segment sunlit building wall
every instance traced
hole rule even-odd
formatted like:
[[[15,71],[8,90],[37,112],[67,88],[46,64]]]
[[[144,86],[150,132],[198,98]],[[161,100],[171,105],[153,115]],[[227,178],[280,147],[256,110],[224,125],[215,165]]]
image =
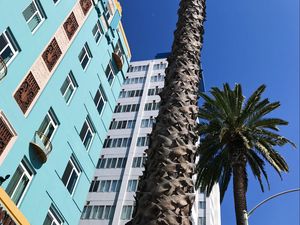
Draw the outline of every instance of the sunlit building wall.
[[[1,195],[1,209],[7,216],[4,220],[1,213],[1,223],[7,224],[12,219],[17,224],[45,225],[78,224],[103,144],[107,134],[112,116],[130,61],[130,52],[120,20],[121,16],[121,7],[117,1],[109,0],[94,1],[90,0],[51,0],[47,1],[35,0],[26,0],[22,1],[0,1],[1,12],[0,17],[0,177],[1,191],[5,191],[6,195]]]

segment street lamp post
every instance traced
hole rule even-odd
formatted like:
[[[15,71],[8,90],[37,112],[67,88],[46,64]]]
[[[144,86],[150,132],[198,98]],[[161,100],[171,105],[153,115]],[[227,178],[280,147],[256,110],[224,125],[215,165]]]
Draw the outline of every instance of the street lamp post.
[[[295,188],[297,189],[293,189],[281,192],[271,196],[257,204],[255,207],[248,212],[245,209],[244,211],[244,215],[245,225],[248,225],[248,220],[251,214],[259,207],[270,200],[279,196],[289,193],[293,192],[300,191],[300,188]]]

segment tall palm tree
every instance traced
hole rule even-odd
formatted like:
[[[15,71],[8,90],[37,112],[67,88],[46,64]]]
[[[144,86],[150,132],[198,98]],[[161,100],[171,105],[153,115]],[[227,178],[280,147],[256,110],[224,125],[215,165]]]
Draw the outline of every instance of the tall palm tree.
[[[197,104],[199,79],[201,79],[200,58],[200,50],[202,46],[203,36],[204,31],[203,26],[205,15],[205,0],[181,0],[178,12],[179,17],[176,30],[174,33],[174,41],[171,53],[168,59],[168,67],[166,71],[165,87],[160,94],[161,98],[159,114],[156,119],[156,123],[150,136],[150,145],[148,150],[146,150],[148,159],[145,165],[145,170],[140,179],[136,196],[136,205],[133,214],[133,219],[127,224],[142,225],[152,225],[156,224],[167,225],[186,225],[193,224],[190,217],[192,205],[194,201],[193,186],[192,176],[195,168],[194,163],[196,150],[195,146],[198,136],[196,129],[196,121],[198,110]]]
[[[207,193],[210,193],[214,184],[219,182],[222,201],[224,194],[233,175],[233,185],[236,220],[237,225],[246,225],[242,214],[247,210],[246,195],[248,183],[247,163],[253,174],[258,180],[263,192],[264,188],[262,177],[264,177],[269,187],[268,177],[265,168],[265,163],[268,163],[276,170],[280,177],[282,172],[288,172],[289,169],[287,164],[280,154],[274,148],[288,143],[296,147],[292,142],[277,133],[279,125],[286,125],[289,123],[279,118],[265,118],[268,114],[280,106],[279,102],[270,103],[268,99],[261,99],[261,96],[265,89],[265,85],[261,85],[250,97],[246,102],[242,92],[241,85],[237,84],[232,91],[228,84],[224,84],[223,91],[216,87],[211,89],[212,98],[202,92],[200,95],[205,100],[199,111],[200,124],[199,125],[199,132],[201,139],[201,143],[197,150],[200,158],[196,168],[197,174],[196,186]]]

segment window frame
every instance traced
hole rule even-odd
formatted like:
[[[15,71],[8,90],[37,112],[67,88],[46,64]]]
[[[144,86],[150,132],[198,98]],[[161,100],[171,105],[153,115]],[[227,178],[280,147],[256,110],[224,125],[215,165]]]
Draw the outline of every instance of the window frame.
[[[4,36],[3,37],[6,42],[6,45],[4,46],[2,50],[0,50],[0,55],[6,66],[8,67],[11,63],[16,57],[19,54],[20,50],[17,45],[15,40],[13,39],[13,35],[9,27],[7,27],[0,35],[0,36]],[[1,55],[8,47],[13,54],[13,55],[6,63],[5,60]],[[0,79],[1,81],[1,76]]]
[[[41,5],[39,1],[40,0],[32,0],[30,4],[28,5],[27,6],[22,12],[22,13],[27,25],[29,28],[32,34],[34,34],[43,23],[46,19],[46,17],[41,7]],[[29,7],[31,3],[33,3],[35,8],[36,8],[36,12],[33,13],[27,21],[24,15],[24,11]],[[36,27],[32,30],[31,29],[28,24],[29,24],[29,22],[37,15],[38,15],[41,21],[40,21]]]
[[[23,158],[15,171],[6,189],[6,191],[10,197],[12,201],[16,204],[17,207],[19,207],[23,199],[26,194],[29,187],[32,181],[35,174],[35,172],[34,170],[26,158]],[[17,191],[24,176],[26,176],[28,180],[28,181],[26,184],[26,185],[21,194],[16,201],[16,203],[14,199],[16,192]],[[15,176],[18,176],[17,171],[20,168],[22,171],[22,173],[20,177],[19,178]],[[16,183],[13,183],[12,184],[14,176],[17,180],[18,179]],[[11,188],[10,185],[13,185]],[[8,189],[12,188],[11,189],[11,190]]]
[[[43,224],[45,223],[48,216],[48,214],[51,220],[52,218],[51,222],[51,225],[61,225],[65,222],[64,221],[61,217],[59,213],[54,207],[52,204],[51,205],[48,211],[44,221]]]
[[[86,41],[82,48],[78,56],[79,61],[81,66],[84,72],[85,71],[86,71],[88,66],[90,63],[93,56],[92,55],[89,47],[87,42]],[[83,63],[86,57],[88,58],[88,60],[84,66],[83,67]],[[82,58],[81,56],[82,54]]]
[[[120,219],[121,220],[130,220],[132,216],[133,208],[133,206],[131,205],[123,205],[121,214]]]
[[[100,116],[101,116],[104,110],[105,106],[107,102],[107,99],[106,94],[101,84],[100,84],[99,88],[97,90],[93,100],[94,100],[95,105]],[[100,102],[103,101],[103,104],[100,111],[99,107],[100,103]],[[97,95],[99,95],[99,98],[96,100]]]
[[[76,81],[72,71],[70,71],[67,76],[63,83],[63,84],[60,89],[61,93],[65,100],[67,105],[69,105],[71,100],[73,97],[78,87],[78,83]],[[71,94],[68,98],[67,100],[66,98],[66,94],[70,88],[73,89]],[[64,91],[63,93],[62,87],[63,88],[66,81],[68,81],[68,83]]]
[[[113,65],[111,60],[110,60],[105,70],[105,74],[108,82],[110,85],[111,87],[114,82],[116,74],[115,73]],[[109,71],[108,73],[108,69],[109,67]]]
[[[103,36],[104,32],[104,31],[101,24],[99,20],[98,19],[92,30],[92,34],[97,45],[98,45],[100,41],[102,36]],[[97,38],[97,34],[101,34],[98,36]],[[95,30],[95,34],[94,35],[94,30]],[[95,29],[96,28],[96,31]]]
[[[74,193],[77,185],[79,181],[82,170],[78,163],[76,161],[73,156],[71,156],[66,166],[63,174],[61,178],[61,179],[63,183],[67,189],[71,196],[73,196]],[[74,170],[77,176],[76,180],[72,188],[72,190],[69,190],[68,186],[70,181],[73,176],[73,174]],[[63,179],[67,170],[67,166],[68,168],[69,163],[71,164],[72,168],[69,174],[67,175],[68,177],[65,184]]]
[[[53,137],[54,137],[59,125],[59,122],[52,108],[50,108],[47,113],[40,125],[38,129],[38,134],[41,139],[46,147],[47,146],[48,146],[53,139]],[[45,131],[48,131],[49,133],[50,124],[54,128],[49,138],[48,133],[47,136]],[[47,122],[46,119],[47,118],[49,119],[48,123],[42,131],[42,126],[44,123],[44,121]],[[44,140],[43,141],[44,136],[47,137],[49,139]],[[41,133],[43,136],[40,136]]]
[[[93,126],[89,117],[90,116],[87,116],[83,124],[80,132],[79,135],[82,142],[82,143],[86,149],[88,151],[90,148],[92,144],[96,132],[94,126]],[[87,145],[84,144],[87,137],[88,132],[90,132],[92,137],[91,138]],[[81,134],[86,123],[87,127],[87,129],[83,137],[81,137]]]

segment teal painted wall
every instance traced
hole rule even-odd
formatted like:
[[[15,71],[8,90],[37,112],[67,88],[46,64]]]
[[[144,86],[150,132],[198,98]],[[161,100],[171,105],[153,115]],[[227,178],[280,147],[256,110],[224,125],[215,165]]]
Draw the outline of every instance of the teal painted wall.
[[[13,96],[14,92],[33,64],[71,11],[77,1],[73,0],[66,1],[62,0],[56,5],[51,1],[40,1],[47,18],[36,31],[33,35],[24,20],[22,11],[32,2],[28,0],[15,3],[6,0],[0,2],[0,8],[3,9],[0,15],[0,34],[9,26],[21,50],[8,67],[8,73],[0,83],[0,107],[17,133],[17,139],[4,161],[0,166],[0,176],[13,175],[21,160],[26,157],[33,166],[36,173],[19,207],[32,225],[42,225],[51,204],[55,204],[63,216],[66,224],[77,225],[84,204],[95,168],[111,119],[114,108],[124,79],[124,75],[128,69],[130,58],[125,60],[122,70],[117,73],[111,87],[108,82],[104,71],[111,57],[113,50],[112,44],[108,44],[105,33],[97,45],[92,34],[92,30],[98,18],[96,10],[92,10],[84,24],[61,61],[27,117],[22,113]],[[29,149],[29,144],[51,106],[54,111],[60,124],[52,140],[53,148],[46,163],[41,165]],[[72,197],[62,182],[61,178],[72,153],[79,161],[82,172]],[[80,140],[79,133],[87,115],[89,115],[96,130],[96,134],[88,152]],[[70,103],[67,105],[60,91],[61,86],[71,69],[77,82],[78,87]],[[100,116],[92,100],[100,84],[102,85],[108,100]],[[84,72],[77,57],[85,42],[87,42],[93,56],[90,63]],[[128,54],[122,36],[117,30],[109,28],[110,36],[114,36],[113,43],[114,45],[120,39],[126,54]],[[104,10],[101,0],[98,4],[101,14]],[[1,185],[5,189],[10,181],[10,179]],[[119,14],[115,16],[119,20]]]

